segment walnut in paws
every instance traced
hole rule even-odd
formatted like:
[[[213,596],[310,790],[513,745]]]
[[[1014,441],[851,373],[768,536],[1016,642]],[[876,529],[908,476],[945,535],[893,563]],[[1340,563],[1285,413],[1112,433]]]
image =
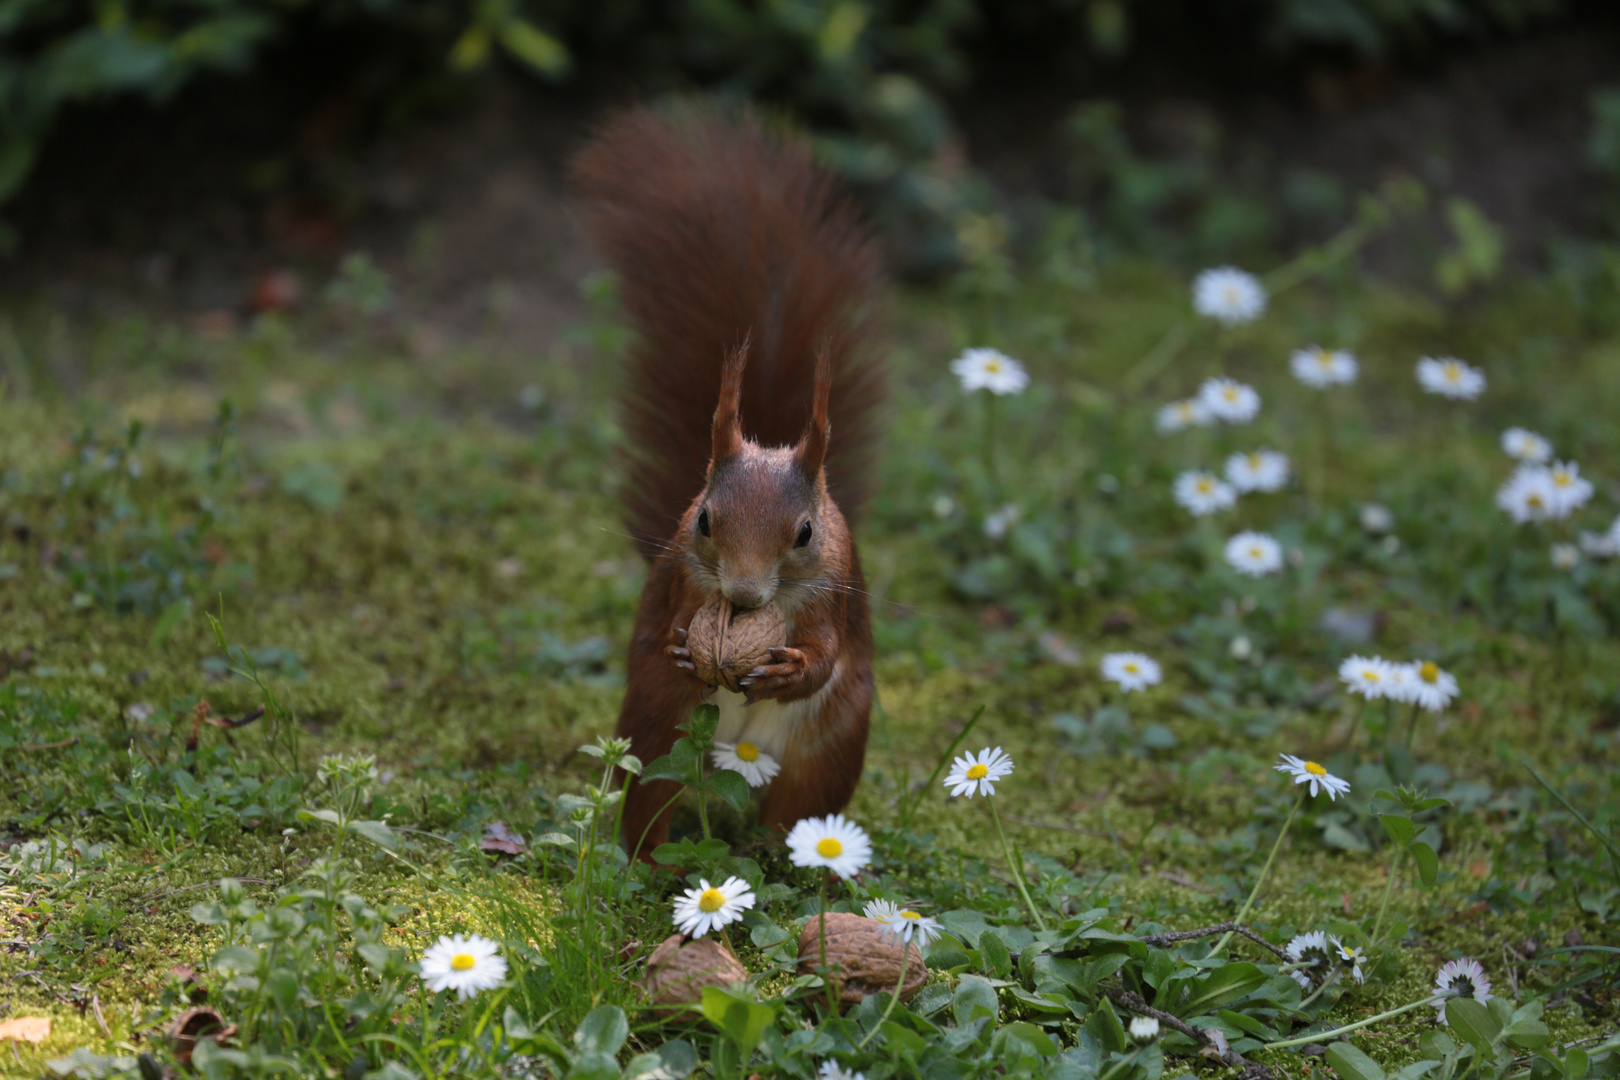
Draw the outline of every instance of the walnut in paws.
[[[773,663],[769,649],[787,644],[787,619],[778,605],[773,602],[759,608],[738,610],[722,594],[709,601],[694,615],[689,626],[686,646],[690,651],[699,679],[712,686],[722,686],[734,692],[742,692],[737,682],[755,668]]]

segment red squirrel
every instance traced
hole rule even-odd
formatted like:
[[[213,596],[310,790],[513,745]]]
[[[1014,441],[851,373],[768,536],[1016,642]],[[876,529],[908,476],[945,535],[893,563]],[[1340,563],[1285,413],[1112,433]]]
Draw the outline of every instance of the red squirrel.
[[[691,104],[670,109],[636,108],[610,119],[578,157],[573,174],[586,231],[618,276],[621,299],[635,336],[618,394],[626,452],[623,517],[649,567],[629,650],[628,687],[616,729],[644,763],[667,754],[694,708],[707,699],[720,708],[716,741],[753,743],[781,765],[759,803],[760,824],[783,831],[801,818],[838,812],[848,804],[862,772],[874,686],[871,631],[863,574],[849,526],[866,498],[883,376],[877,342],[885,301],[879,253],[853,208],[814,165],[805,141],[768,130],[754,117],[726,118],[716,109]],[[694,613],[719,593],[741,610],[776,602],[788,619],[787,643],[741,680],[743,693],[710,688],[697,679],[684,639]],[[666,780],[631,784],[623,813],[625,847],[645,860],[666,839],[677,783]]]

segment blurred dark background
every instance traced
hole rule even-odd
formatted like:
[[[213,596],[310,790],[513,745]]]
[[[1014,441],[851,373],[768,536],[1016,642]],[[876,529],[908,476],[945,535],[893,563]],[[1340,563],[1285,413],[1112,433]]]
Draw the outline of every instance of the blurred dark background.
[[[1620,300],[1620,5],[1603,0],[603,0],[0,0],[0,289],[84,311],[139,305],[224,324],[262,310],[292,310],[332,282],[363,291],[369,278],[408,292],[418,320],[449,335],[479,330],[494,309],[515,339],[543,340],[573,317],[590,264],[566,208],[565,162],[605,108],[692,89],[762,103],[812,130],[825,159],[865,200],[902,275],[929,280],[974,265],[1058,264],[1078,281],[1121,260],[1264,265],[1343,229],[1364,192],[1395,192],[1413,211],[1410,224],[1364,250],[1363,268],[1456,295],[1502,274],[1541,272]]]

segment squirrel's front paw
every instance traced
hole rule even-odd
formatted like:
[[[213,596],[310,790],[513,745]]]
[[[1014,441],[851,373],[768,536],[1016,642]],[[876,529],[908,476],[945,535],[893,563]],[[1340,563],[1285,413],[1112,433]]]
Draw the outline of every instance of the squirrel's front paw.
[[[769,653],[774,663],[759,666],[752,669],[737,683],[746,695],[748,703],[764,698],[779,696],[803,678],[807,668],[807,659],[803,651],[784,646],[770,648]]]
[[[688,632],[685,628],[675,627],[671,632],[674,644],[666,647],[665,654],[670,657],[676,668],[695,675],[696,667],[690,649],[686,647]]]

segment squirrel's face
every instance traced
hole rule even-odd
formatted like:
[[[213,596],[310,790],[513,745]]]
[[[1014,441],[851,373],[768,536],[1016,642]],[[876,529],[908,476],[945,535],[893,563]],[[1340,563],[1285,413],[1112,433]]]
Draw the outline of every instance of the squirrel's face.
[[[813,598],[823,579],[823,507],[827,504],[823,475],[808,476],[791,448],[762,448],[746,442],[739,452],[712,469],[706,489],[683,520],[682,537],[696,580],[708,589],[722,593],[738,608],[757,608],[774,600],[789,614]]]

